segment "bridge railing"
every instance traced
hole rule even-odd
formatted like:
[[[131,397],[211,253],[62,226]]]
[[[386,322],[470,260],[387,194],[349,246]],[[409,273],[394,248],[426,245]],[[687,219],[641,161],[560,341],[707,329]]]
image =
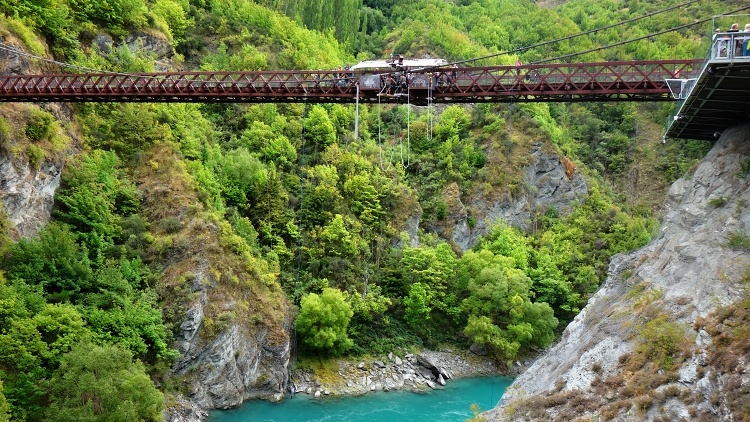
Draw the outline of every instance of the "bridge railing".
[[[750,60],[750,51],[748,50],[750,41],[750,32],[726,32],[722,33],[716,33],[713,38],[710,53],[711,60]]]

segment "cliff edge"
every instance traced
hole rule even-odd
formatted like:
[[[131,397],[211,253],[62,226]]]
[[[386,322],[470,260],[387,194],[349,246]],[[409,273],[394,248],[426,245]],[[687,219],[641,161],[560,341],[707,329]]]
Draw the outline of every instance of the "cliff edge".
[[[666,214],[658,237],[644,248],[612,258],[606,282],[564,332],[560,340],[543,355],[509,387],[498,406],[485,415],[490,420],[569,420],[597,417],[607,420],[733,420],[747,414],[743,403],[750,392],[744,368],[750,357],[747,341],[738,329],[747,321],[750,305],[746,292],[747,282],[750,277],[750,188],[750,124],[726,130],[691,177],[679,180],[669,189]]]

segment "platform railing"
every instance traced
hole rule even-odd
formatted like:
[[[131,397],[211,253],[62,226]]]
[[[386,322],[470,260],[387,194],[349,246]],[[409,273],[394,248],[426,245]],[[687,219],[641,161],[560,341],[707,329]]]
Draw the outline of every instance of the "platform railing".
[[[712,41],[711,54],[711,60],[750,60],[750,53],[748,45],[750,41],[750,32],[723,32],[715,34]]]

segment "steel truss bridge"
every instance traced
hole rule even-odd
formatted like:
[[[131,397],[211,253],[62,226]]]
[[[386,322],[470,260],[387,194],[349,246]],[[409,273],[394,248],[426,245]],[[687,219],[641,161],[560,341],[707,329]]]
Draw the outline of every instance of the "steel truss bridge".
[[[674,101],[665,80],[679,78],[695,78],[704,60],[660,60],[557,64],[532,64],[515,66],[403,69],[395,69],[382,73],[337,70],[315,71],[183,72],[131,74],[111,73],[29,75],[0,75],[0,102],[210,102],[265,103],[300,102],[323,103],[408,103],[418,105],[433,103],[534,102],[647,101]],[[388,75],[406,74],[408,81],[406,88],[386,89]]]

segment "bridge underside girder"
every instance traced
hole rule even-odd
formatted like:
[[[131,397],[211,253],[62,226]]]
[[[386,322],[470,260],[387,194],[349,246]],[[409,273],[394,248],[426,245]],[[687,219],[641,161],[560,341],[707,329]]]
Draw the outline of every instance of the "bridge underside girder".
[[[669,125],[665,136],[669,138],[682,139],[716,140],[725,129],[734,125],[750,121],[750,109],[746,106],[750,96],[750,59],[731,61],[719,60],[709,61],[701,74],[697,79],[688,97],[682,105]]]

